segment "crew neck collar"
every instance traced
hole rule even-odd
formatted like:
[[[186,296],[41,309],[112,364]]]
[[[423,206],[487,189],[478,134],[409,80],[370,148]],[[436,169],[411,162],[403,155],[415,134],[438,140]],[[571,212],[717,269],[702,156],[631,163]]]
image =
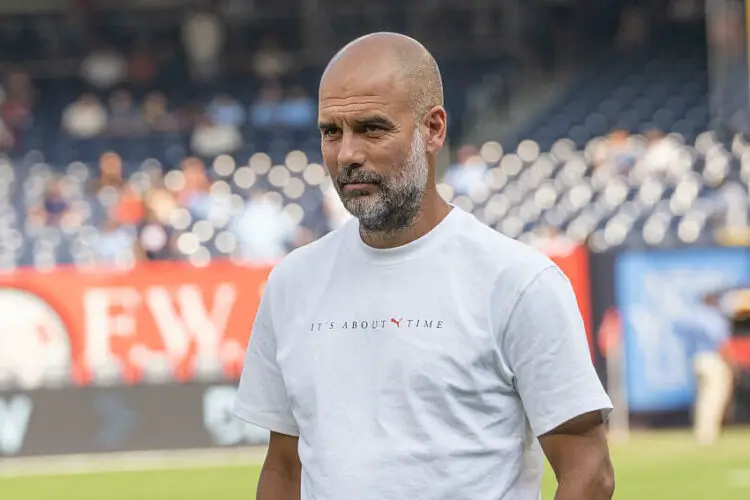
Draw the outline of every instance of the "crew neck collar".
[[[417,239],[403,245],[391,248],[376,248],[369,245],[363,241],[359,229],[359,223],[355,218],[352,224],[352,235],[356,245],[358,253],[367,260],[373,263],[386,265],[398,263],[414,256],[443,240],[445,236],[450,234],[453,227],[460,216],[459,209],[451,204],[452,209],[434,228],[424,235]]]

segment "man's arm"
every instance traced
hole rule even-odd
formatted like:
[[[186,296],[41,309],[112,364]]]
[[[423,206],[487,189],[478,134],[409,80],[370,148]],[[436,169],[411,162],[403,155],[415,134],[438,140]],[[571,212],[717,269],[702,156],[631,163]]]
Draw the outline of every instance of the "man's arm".
[[[240,381],[233,413],[240,419],[270,431],[269,447],[261,472],[256,498],[260,500],[299,500],[301,467],[297,449],[299,430],[296,422],[280,365],[277,360],[277,343],[275,321],[282,313],[274,308],[276,294],[279,289],[277,266],[271,273],[262,296],[249,341],[244,368]]]
[[[603,422],[612,409],[612,405],[594,369],[584,326],[573,289],[569,281],[557,267],[551,266],[536,274],[521,292],[501,339],[503,350],[512,379],[521,400],[533,434],[537,437],[557,476],[559,487],[556,500],[608,500],[612,497],[613,477]]]
[[[299,500],[301,488],[301,467],[298,452],[298,438],[274,432],[271,432],[268,450],[261,472],[256,495],[256,500]]]
[[[555,500],[610,500],[613,496],[615,485],[615,476],[609,453],[605,428],[599,412],[590,412],[575,418],[558,427],[552,431],[539,437],[540,443],[555,474],[558,484]]]

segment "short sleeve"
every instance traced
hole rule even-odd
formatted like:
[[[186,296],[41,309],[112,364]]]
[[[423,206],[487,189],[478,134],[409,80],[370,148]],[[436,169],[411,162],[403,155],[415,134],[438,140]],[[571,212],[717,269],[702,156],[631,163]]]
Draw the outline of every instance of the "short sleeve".
[[[578,416],[593,411],[601,411],[603,419],[607,419],[612,409],[612,404],[599,379],[592,362],[585,329],[573,289],[568,279],[557,266],[551,266],[538,273],[520,294],[499,342],[531,427],[537,437]]]
[[[277,361],[276,336],[273,319],[272,279],[269,279],[262,296],[250,337],[234,410],[235,415],[245,421],[270,431],[297,436],[299,431],[291,410],[291,406],[279,365]]]

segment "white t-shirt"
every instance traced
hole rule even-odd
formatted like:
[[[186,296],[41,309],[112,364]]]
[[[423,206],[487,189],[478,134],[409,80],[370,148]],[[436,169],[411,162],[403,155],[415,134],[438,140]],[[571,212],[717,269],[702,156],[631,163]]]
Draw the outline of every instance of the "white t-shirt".
[[[581,414],[600,409],[605,417],[613,408],[593,368],[584,329],[572,287],[560,270],[546,256],[485,226],[472,215],[455,208],[431,233],[411,243],[394,249],[372,249],[361,240],[356,219],[311,244],[292,252],[273,270],[266,285],[249,344],[234,413],[243,420],[272,431],[299,436],[303,500],[381,500],[386,499],[435,500],[538,500],[544,460],[536,437]]]

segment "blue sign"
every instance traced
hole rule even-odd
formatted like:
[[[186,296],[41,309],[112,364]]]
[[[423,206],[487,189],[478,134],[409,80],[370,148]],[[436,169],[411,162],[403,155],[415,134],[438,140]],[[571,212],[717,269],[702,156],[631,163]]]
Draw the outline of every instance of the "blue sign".
[[[690,407],[693,403],[695,382],[693,377],[691,344],[676,330],[681,319],[690,318],[691,311],[705,294],[750,281],[750,253],[747,249],[733,248],[714,248],[630,253],[620,256],[615,267],[615,283],[616,303],[621,316],[624,332],[625,377],[630,411],[637,412],[676,410]]]

